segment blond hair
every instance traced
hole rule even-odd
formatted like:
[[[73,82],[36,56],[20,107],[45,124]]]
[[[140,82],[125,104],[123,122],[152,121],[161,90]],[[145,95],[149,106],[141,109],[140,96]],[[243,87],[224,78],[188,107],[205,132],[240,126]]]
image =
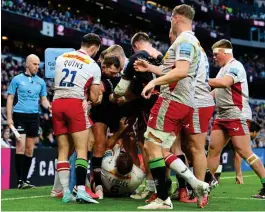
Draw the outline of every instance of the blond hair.
[[[195,11],[194,8],[189,5],[185,4],[181,4],[183,5],[176,6],[173,10],[172,14],[173,16],[178,15],[184,16],[186,18],[192,21],[193,20],[195,15]]]
[[[109,47],[109,48],[105,50],[106,52],[106,54],[111,54],[117,56],[125,57],[125,54],[123,48],[119,45],[115,44]]]
[[[229,40],[223,39],[221,40],[220,40],[213,44],[212,49],[218,48],[222,48],[233,49],[232,44]]]

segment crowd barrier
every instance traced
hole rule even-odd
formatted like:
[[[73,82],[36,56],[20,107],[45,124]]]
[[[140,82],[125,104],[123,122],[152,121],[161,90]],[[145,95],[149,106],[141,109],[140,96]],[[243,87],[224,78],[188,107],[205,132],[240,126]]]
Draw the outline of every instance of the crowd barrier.
[[[34,153],[31,166],[29,171],[28,178],[34,185],[39,186],[43,186],[52,185],[53,183],[55,171],[55,166],[57,155],[57,149],[49,148],[43,148],[39,149],[35,149]],[[1,189],[4,190],[17,187],[17,180],[15,166],[15,149],[1,148]],[[222,154],[222,158],[223,170],[225,172],[230,171],[234,171],[234,164],[233,160],[234,156],[234,151],[230,150],[224,150]],[[259,156],[265,165],[265,148],[255,148],[253,150],[255,154]],[[251,170],[248,164],[243,160],[241,167],[243,171],[247,171]]]

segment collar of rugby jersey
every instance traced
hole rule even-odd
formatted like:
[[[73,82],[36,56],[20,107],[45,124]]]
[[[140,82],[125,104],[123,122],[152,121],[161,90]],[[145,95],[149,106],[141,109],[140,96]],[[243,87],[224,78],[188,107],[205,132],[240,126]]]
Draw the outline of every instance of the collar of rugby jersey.
[[[87,55],[88,55],[86,52],[80,49],[78,50],[77,51],[77,52]]]
[[[236,58],[232,58],[232,59],[228,61],[229,62],[222,67],[225,67],[229,64],[233,62],[235,59]]]
[[[192,31],[184,31],[180,33],[178,37],[181,35],[185,33],[189,33],[193,35],[194,35],[194,32]]]

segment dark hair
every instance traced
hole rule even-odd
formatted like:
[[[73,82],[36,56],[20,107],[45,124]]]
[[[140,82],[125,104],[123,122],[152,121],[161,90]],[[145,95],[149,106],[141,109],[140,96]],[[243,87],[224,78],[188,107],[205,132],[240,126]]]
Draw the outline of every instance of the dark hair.
[[[259,132],[261,128],[259,124],[256,122],[252,121],[251,124],[250,128],[250,132]]]
[[[89,33],[83,36],[81,45],[84,46],[89,47],[93,45],[100,46],[101,42],[101,41],[100,37],[96,34],[93,33]]]
[[[130,155],[126,153],[120,153],[120,154],[117,158],[116,162],[116,166],[118,173],[122,175],[126,175],[126,174],[130,173],[133,167],[133,163],[132,159]]]
[[[134,47],[135,47],[135,43],[141,41],[146,41],[150,42],[150,39],[147,33],[143,32],[139,32],[137,33],[132,37],[131,41],[131,45]]]
[[[106,57],[105,55],[103,62],[101,63],[107,67],[111,67],[113,64],[117,69],[120,68],[120,61],[118,57],[113,55],[107,55]]]

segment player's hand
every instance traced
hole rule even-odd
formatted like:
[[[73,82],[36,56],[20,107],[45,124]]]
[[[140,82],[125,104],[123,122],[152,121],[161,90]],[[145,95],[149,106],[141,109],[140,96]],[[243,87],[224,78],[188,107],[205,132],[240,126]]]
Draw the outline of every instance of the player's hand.
[[[8,118],[7,120],[7,124],[10,128],[11,125],[14,125],[13,119],[12,118]]]
[[[52,105],[49,105],[48,109],[51,114],[52,112]]]
[[[144,88],[141,94],[145,99],[149,99],[151,97],[153,90],[154,92],[155,84],[153,80],[149,82]]]
[[[129,124],[130,123],[126,122],[126,118],[124,118],[120,120],[119,130],[120,129],[122,131],[126,129],[129,125]]]
[[[123,96],[117,99],[117,104],[120,105],[124,105],[122,104],[126,103],[126,98]]]
[[[99,93],[99,94],[97,102],[95,102],[95,105],[101,104],[103,98],[103,94],[101,90]]]
[[[114,103],[118,103],[117,102],[118,99],[114,97],[114,94],[113,93],[109,95],[109,98],[110,102]]]
[[[134,63],[134,67],[135,71],[142,72],[147,72],[149,69],[149,63],[145,60],[141,59],[137,59]]]

